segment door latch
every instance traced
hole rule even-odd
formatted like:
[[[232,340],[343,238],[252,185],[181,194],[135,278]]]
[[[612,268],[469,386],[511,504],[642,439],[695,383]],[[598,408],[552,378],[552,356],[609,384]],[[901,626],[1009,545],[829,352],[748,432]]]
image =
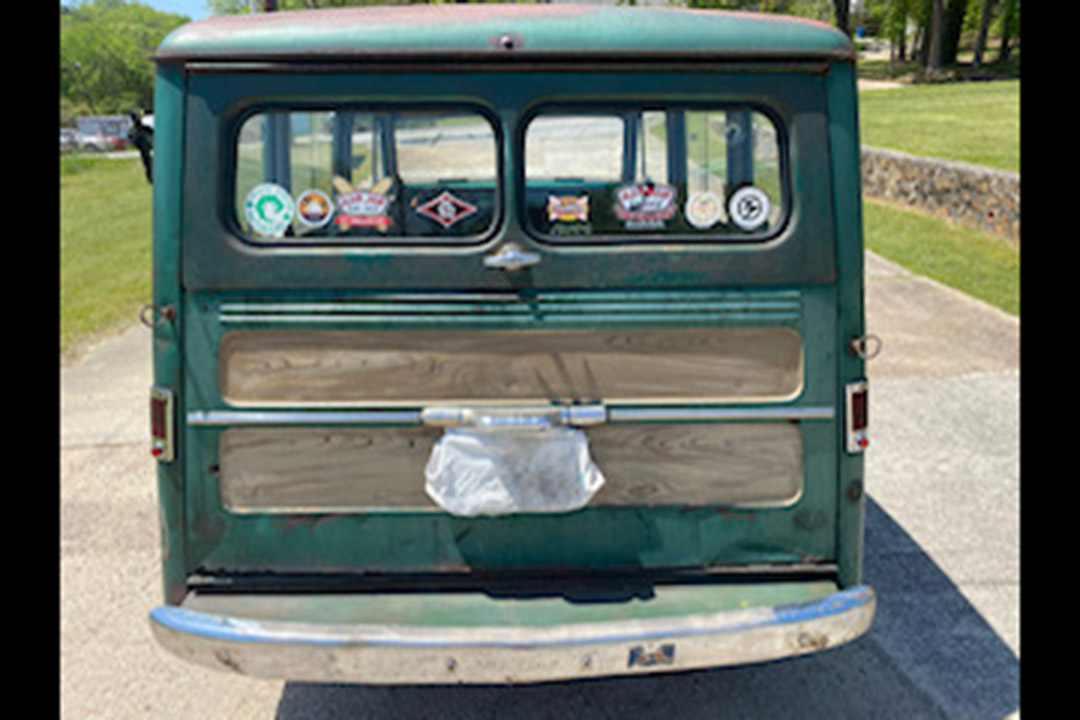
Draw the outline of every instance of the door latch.
[[[506,243],[495,252],[486,256],[483,260],[485,267],[511,272],[540,263],[541,257],[539,253],[524,250],[517,243]]]
[[[508,430],[541,429],[560,426],[582,427],[599,425],[607,422],[607,410],[602,404],[584,405],[524,407],[507,406],[503,407],[430,407],[422,409],[421,420],[425,425],[435,427],[472,427]]]

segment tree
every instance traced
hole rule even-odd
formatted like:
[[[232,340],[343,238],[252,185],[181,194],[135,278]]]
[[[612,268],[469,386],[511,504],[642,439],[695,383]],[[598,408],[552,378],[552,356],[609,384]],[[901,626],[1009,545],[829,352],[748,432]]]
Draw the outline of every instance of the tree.
[[[849,23],[850,0],[833,0],[834,11],[835,15],[835,24],[839,29],[849,35],[851,34]]]
[[[907,26],[912,7],[912,0],[888,0],[882,22],[882,30],[884,34],[890,41],[890,63],[895,59],[902,61],[906,59],[906,38]]]
[[[996,62],[1003,63],[1008,60],[1011,49],[1011,42],[1014,36],[1019,36],[1019,0],[1004,0],[1002,14],[1001,43],[999,53]]]
[[[62,7],[60,19],[60,94],[62,107],[76,107],[94,113],[110,113],[123,112],[132,108],[147,109],[152,108],[154,67],[151,57],[168,32],[187,21],[186,17],[158,11],[148,7],[122,0],[94,0]]]
[[[983,0],[979,31],[977,37],[974,52],[973,67],[978,69],[982,63],[985,50],[991,16],[995,0]]]
[[[928,48],[926,65],[931,71],[941,70],[943,63],[942,43],[943,31],[943,0],[932,0],[932,10],[928,36]]]
[[[943,65],[952,65],[956,63],[960,40],[969,0],[948,0],[944,10],[941,42],[942,46],[941,52]]]

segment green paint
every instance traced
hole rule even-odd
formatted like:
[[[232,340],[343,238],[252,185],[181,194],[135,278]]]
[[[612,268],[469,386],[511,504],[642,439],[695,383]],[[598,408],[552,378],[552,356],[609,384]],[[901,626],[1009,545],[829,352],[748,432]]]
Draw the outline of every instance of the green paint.
[[[216,614],[231,614],[256,619],[335,625],[365,624],[404,627],[472,627],[517,626],[540,628],[580,623],[611,622],[680,617],[819,600],[838,590],[832,582],[778,582],[760,584],[623,587],[600,591],[583,587],[561,596],[543,588],[494,596],[488,594],[455,592],[399,594],[391,593],[340,595],[275,595],[236,597],[209,595],[195,596],[184,605],[188,609]]]
[[[696,568],[736,564],[837,562],[843,587],[859,578],[862,503],[846,500],[845,488],[862,474],[862,459],[842,452],[844,384],[863,375],[863,364],[846,351],[848,341],[862,332],[862,247],[854,83],[848,40],[830,27],[737,15],[594,8],[432,25],[372,14],[373,21],[301,25],[293,30],[235,19],[191,25],[169,36],[159,53],[154,203],[155,303],[178,308],[178,320],[155,330],[155,383],[177,390],[179,420],[190,410],[230,409],[219,388],[217,349],[227,331],[249,329],[412,330],[768,326],[793,327],[803,339],[805,387],[791,407],[835,406],[835,419],[803,421],[805,484],[803,495],[793,507],[755,510],[723,508],[591,508],[571,514],[466,520],[434,511],[320,516],[231,515],[221,507],[216,472],[220,429],[181,427],[178,461],[159,466],[167,599],[177,603],[185,576],[194,572],[428,572],[460,569],[573,571]],[[566,245],[531,236],[523,226],[522,129],[537,106],[568,104],[594,108],[657,105],[689,106],[730,104],[767,110],[781,129],[781,162],[769,182],[791,210],[786,227],[765,242]],[[237,224],[236,175],[259,179],[259,159],[237,156],[235,135],[247,117],[270,108],[332,108],[344,105],[395,109],[418,105],[474,109],[489,118],[495,128],[501,172],[495,187],[496,223],[484,236],[413,246],[267,247],[251,241]],[[257,71],[224,63],[211,72],[185,72],[181,61],[220,57],[343,55],[400,50],[443,61],[450,52],[492,54],[491,36],[515,31],[533,67],[460,65],[380,73],[341,68]],[[692,597],[667,588],[635,618],[680,607],[721,608],[822,596],[825,587],[800,582],[755,599],[723,587]],[[526,273],[509,274],[484,268],[482,258],[506,241],[543,253],[543,261]],[[545,58],[581,47],[599,56],[636,58],[627,68],[548,71]],[[741,58],[737,64],[704,62],[651,64],[672,50]],[[521,622],[559,622],[554,600],[534,615],[499,604]],[[447,616],[483,618],[487,604],[446,605]],[[424,293],[464,293],[470,300],[423,302]],[[401,612],[426,617],[439,608],[404,603]],[[517,295],[513,302],[482,299],[492,293]]]
[[[456,8],[436,8],[437,15],[420,16],[414,11],[393,10],[374,13],[347,12],[272,18],[255,23],[229,17],[188,24],[167,35],[156,55],[162,61],[202,59],[226,56],[239,59],[273,56],[309,57],[332,54],[368,55],[382,53],[431,55],[473,53],[488,55],[516,53],[554,56],[575,52],[615,53],[631,52],[639,56],[674,51],[742,54],[753,58],[783,56],[852,57],[851,40],[830,25],[808,21],[778,21],[777,17],[742,13],[698,13],[657,8],[579,7],[537,13],[534,8]],[[509,51],[492,41],[507,35],[515,42]]]

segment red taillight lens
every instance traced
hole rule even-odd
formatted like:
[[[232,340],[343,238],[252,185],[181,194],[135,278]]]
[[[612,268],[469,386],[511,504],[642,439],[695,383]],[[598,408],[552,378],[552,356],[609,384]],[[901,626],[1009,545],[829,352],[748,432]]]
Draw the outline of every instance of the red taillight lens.
[[[153,439],[164,439],[166,434],[166,422],[167,400],[160,397],[151,397],[150,403],[151,419],[151,435]]]
[[[150,407],[151,441],[151,454],[158,459],[164,461],[170,461],[174,458],[173,427],[173,395],[170,390],[155,387],[151,388]]]
[[[846,425],[846,450],[850,453],[860,453],[870,444],[867,433],[868,425],[868,385],[866,381],[860,381],[846,385],[845,421]]]
[[[868,392],[865,388],[852,394],[851,403],[852,429],[856,431],[865,430],[868,426]]]

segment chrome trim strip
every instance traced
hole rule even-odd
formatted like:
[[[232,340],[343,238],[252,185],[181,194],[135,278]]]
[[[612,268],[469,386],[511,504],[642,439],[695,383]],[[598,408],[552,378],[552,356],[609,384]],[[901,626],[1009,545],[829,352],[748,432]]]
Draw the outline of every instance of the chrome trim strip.
[[[696,421],[789,420],[831,420],[835,415],[834,409],[827,406],[810,407],[729,408],[651,408],[647,407],[633,408],[608,407],[608,422],[641,422]]]
[[[187,415],[187,424],[195,426],[276,425],[339,425],[362,424],[421,424],[421,411],[390,410],[355,411],[216,411],[190,411]]]
[[[736,665],[801,655],[842,644],[863,635],[874,619],[876,596],[869,586],[856,586],[810,602],[672,617],[540,627],[518,626],[461,627],[359,625],[333,625],[222,616],[170,606],[158,606],[149,615],[155,639],[167,650],[196,663],[256,676],[316,681],[362,681],[366,683],[515,683]],[[655,652],[658,647],[664,650],[662,663],[633,663],[635,655]]]
[[[439,408],[421,410],[315,411],[290,411],[232,410],[189,411],[186,417],[188,425],[196,426],[257,425],[340,425],[363,424],[456,424],[464,419],[457,416],[458,410],[449,410],[441,422],[435,422]],[[760,420],[787,421],[812,420],[832,420],[835,416],[834,408],[825,406],[805,407],[735,408],[606,407],[607,422],[747,421]],[[571,406],[563,409],[565,421],[572,425],[600,424],[604,406]]]
[[[557,425],[588,426],[602,424],[608,419],[604,405],[540,406],[510,406],[503,407],[425,407],[421,413],[422,422],[427,426],[442,427],[471,426],[490,428],[543,428]]]

